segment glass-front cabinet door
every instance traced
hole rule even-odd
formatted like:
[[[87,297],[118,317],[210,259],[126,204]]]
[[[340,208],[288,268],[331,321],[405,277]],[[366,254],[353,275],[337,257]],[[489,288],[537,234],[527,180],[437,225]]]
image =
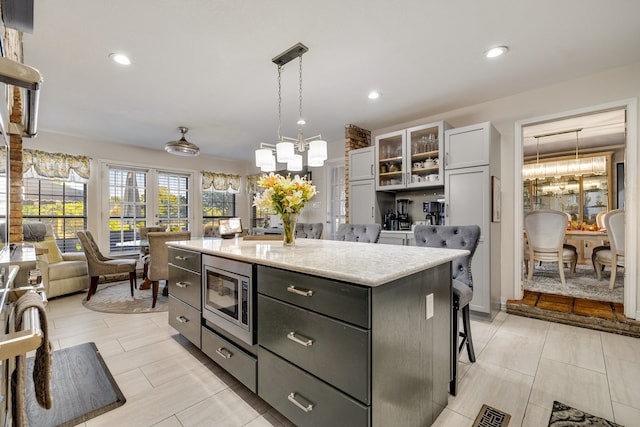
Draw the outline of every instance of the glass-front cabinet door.
[[[389,190],[405,188],[405,183],[406,169],[404,151],[406,136],[405,130],[401,130],[376,137],[376,163],[378,171],[377,189]]]
[[[598,214],[613,209],[612,196],[609,190],[611,181],[611,153],[598,153],[599,157],[606,156],[606,172],[597,174],[565,175],[554,177],[540,177],[523,180],[523,210],[525,214],[533,210],[550,209],[562,211],[570,215],[573,229],[594,229]]]
[[[582,192],[583,200],[583,208],[582,213],[584,222],[588,224],[596,224],[596,217],[601,212],[610,210],[608,184],[607,176],[591,176],[583,178],[583,188]]]
[[[444,131],[444,127],[442,122],[414,127],[407,130],[407,158],[408,168],[411,172],[407,182],[407,187],[415,187],[438,186],[443,185],[444,181],[442,166],[440,159],[440,153],[442,153],[442,142]]]
[[[376,190],[395,190],[409,188],[415,188],[436,187],[444,185],[443,164],[442,160],[444,131],[451,127],[445,122],[441,121],[376,136],[376,162],[377,170]]]

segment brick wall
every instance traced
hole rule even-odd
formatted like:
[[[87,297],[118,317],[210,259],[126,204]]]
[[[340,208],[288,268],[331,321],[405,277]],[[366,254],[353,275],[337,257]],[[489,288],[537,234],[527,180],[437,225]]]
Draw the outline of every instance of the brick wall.
[[[347,223],[349,216],[349,151],[356,149],[363,148],[371,146],[371,132],[368,130],[350,124],[345,126],[345,204],[347,219]]]
[[[22,166],[23,159],[22,154],[22,137],[15,135],[10,135],[10,149],[8,155],[10,160],[9,175],[10,182],[9,197],[10,201],[9,212],[9,242],[18,242],[22,241]],[[22,33],[12,29],[6,28],[3,37],[6,57],[19,62],[23,62],[22,37]],[[8,100],[9,104],[10,117],[10,121],[14,123],[22,123],[23,106],[22,91],[18,88],[10,86],[13,90]]]

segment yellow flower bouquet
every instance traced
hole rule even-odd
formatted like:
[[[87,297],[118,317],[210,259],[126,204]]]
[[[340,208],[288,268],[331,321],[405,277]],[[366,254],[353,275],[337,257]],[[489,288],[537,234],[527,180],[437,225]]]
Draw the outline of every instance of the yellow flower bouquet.
[[[280,215],[283,223],[284,244],[292,247],[295,243],[295,225],[298,215],[307,202],[316,194],[316,187],[305,177],[301,177],[296,174],[292,180],[290,174],[285,177],[279,174],[269,173],[258,180],[258,186],[265,189],[263,193],[254,197],[253,205],[261,209],[269,209],[274,211]]]

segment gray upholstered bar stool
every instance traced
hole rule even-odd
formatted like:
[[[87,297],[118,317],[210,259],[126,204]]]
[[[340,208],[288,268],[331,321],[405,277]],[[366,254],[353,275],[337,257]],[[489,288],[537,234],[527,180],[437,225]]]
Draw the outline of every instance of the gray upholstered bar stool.
[[[476,360],[473,346],[470,323],[470,313],[469,304],[473,297],[473,282],[471,270],[472,259],[478,244],[481,231],[478,225],[451,226],[417,225],[414,230],[415,246],[468,250],[470,255],[452,260],[452,285],[453,289],[451,337],[451,368],[450,391],[452,395],[457,395],[457,370],[459,351],[466,345],[468,357],[472,364]],[[463,332],[459,332],[458,313],[462,309],[463,327]],[[458,345],[458,337],[463,338]]]
[[[299,238],[320,239],[322,235],[323,229],[323,223],[302,223],[298,222],[297,224],[296,222],[295,237]]]
[[[370,243],[377,243],[380,235],[381,229],[380,224],[340,224],[336,233],[336,240]]]

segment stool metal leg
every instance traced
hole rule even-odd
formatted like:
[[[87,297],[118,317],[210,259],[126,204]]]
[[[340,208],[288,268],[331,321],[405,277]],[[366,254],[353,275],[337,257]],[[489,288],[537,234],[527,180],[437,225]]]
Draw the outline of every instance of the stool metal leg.
[[[459,348],[458,344],[459,328],[458,315],[459,311],[456,303],[454,302],[451,312],[452,313],[451,320],[451,359],[450,376],[449,393],[454,396],[457,394],[457,376],[458,366]]]

